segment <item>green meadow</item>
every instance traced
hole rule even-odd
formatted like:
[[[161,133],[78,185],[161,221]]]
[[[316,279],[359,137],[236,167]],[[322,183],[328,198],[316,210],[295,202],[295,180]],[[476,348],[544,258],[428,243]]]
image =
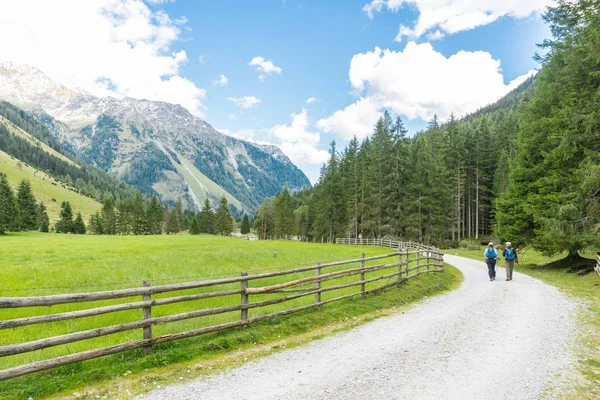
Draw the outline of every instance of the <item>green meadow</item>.
[[[368,257],[394,252],[385,248],[302,243],[289,241],[250,241],[225,237],[180,235],[168,236],[104,236],[19,233],[0,236],[0,297],[31,296],[99,291],[142,286],[143,279],[159,285],[239,276],[243,271],[249,274],[288,269],[335,261],[359,258],[362,251]],[[292,315],[222,332],[155,346],[151,354],[133,351],[70,365],[0,383],[0,398],[36,398],[45,397],[118,380],[128,370],[134,375],[155,371],[195,360],[226,355],[230,351],[262,343],[267,343],[302,334],[356,317],[402,305],[454,288],[461,279],[460,273],[448,265],[444,272],[426,274],[379,293],[367,295],[363,300],[358,296]],[[28,341],[141,319],[142,310],[137,309],[109,314],[5,330],[0,330],[0,346]],[[142,339],[140,329],[1,358],[0,369],[81,351]],[[30,308],[0,310],[0,320],[69,311],[142,300],[139,296],[123,299]],[[240,295],[235,295],[153,307],[152,318],[201,309],[240,304]],[[240,319],[238,311],[154,326],[153,336],[185,331]],[[250,317],[261,315],[314,302],[314,294],[285,303],[249,310]],[[168,293],[152,296],[158,298],[240,288],[240,283]],[[311,272],[251,281],[249,287],[260,287],[315,274]],[[359,286],[322,293],[323,300],[358,292]],[[359,280],[359,275],[322,283],[324,287]],[[250,303],[278,297],[283,294],[250,295]],[[323,273],[358,267],[359,263],[324,269]],[[367,265],[398,262],[397,256],[381,260],[371,261]],[[367,285],[367,289],[387,283],[389,278]],[[393,271],[367,273],[367,279]]]

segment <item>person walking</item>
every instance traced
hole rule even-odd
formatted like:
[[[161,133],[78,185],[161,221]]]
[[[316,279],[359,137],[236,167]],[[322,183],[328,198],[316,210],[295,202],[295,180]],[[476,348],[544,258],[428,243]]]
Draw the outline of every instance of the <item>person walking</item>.
[[[484,259],[488,267],[488,272],[490,281],[495,281],[496,275],[496,270],[495,270],[497,258],[498,258],[498,254],[492,242],[490,242],[484,253]]]
[[[505,245],[506,246],[502,253],[505,260],[506,277],[506,281],[511,281],[513,273],[514,265],[519,263],[517,254],[516,249],[513,248],[511,242],[506,242]]]

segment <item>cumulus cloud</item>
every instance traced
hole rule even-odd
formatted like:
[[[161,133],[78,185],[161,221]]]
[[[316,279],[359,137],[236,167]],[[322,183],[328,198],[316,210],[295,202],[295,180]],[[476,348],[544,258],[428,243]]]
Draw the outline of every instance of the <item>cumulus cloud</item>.
[[[219,79],[218,80],[214,80],[211,82],[215,85],[226,86],[228,85],[228,79],[225,75],[221,74]]]
[[[182,105],[196,115],[201,116],[204,108],[201,102],[207,92],[179,74],[180,67],[187,62],[186,51],[171,48],[180,37],[180,26],[162,10],[152,11],[142,0],[93,0],[89,1],[71,0],[46,1],[26,0],[4,0],[0,17],[0,36],[4,38],[18,38],[18,40],[0,40],[0,60],[36,66],[54,79],[69,86],[81,88],[97,96],[131,97],[165,101]]]
[[[198,58],[199,63],[204,64],[205,64],[205,59],[204,55],[200,55]]]
[[[306,109],[302,108],[300,113],[293,113],[290,115],[291,121],[286,124],[281,124],[268,128],[231,130],[222,128],[217,130],[221,133],[254,143],[263,144],[271,144],[279,147],[290,159],[295,164],[307,172],[310,176],[311,181],[315,182],[318,176],[318,168],[314,168],[325,162],[328,158],[328,152],[324,150],[318,149],[321,138],[320,133],[311,129],[311,122]]]
[[[310,97],[306,100],[306,104],[312,104],[312,103],[320,101],[321,100],[315,97]]]
[[[275,65],[272,61],[264,59],[263,57],[258,56],[253,58],[248,64],[250,66],[255,66],[257,71],[259,72],[259,79],[264,80],[267,75],[273,73],[281,74],[282,70],[281,68]]]
[[[373,0],[364,6],[362,10],[372,19],[375,12],[381,12],[384,6],[393,13],[404,7],[411,7],[417,10],[420,15],[413,27],[401,25],[395,40],[400,42],[403,37],[418,38],[426,34],[431,35],[435,38],[439,38],[445,34],[452,34],[486,25],[506,16],[518,18],[525,18],[534,13],[543,12],[547,6],[554,4],[554,0],[441,0],[434,1],[429,0]]]
[[[349,71],[349,80],[353,89],[360,97],[356,102],[326,118],[318,121],[317,126],[325,132],[332,132],[347,139],[355,135],[363,137],[371,133],[373,125],[379,116],[379,110],[386,109],[412,119],[429,120],[435,113],[444,121],[453,112],[459,117],[495,101],[506,94],[537,71],[530,71],[505,85],[499,61],[494,59],[489,53],[481,51],[472,52],[462,51],[448,57],[434,50],[430,43],[418,44],[410,41],[403,51],[383,50],[377,47],[374,51],[357,54],[352,58]]]
[[[342,110],[338,110],[328,118],[322,119],[317,122],[317,127],[327,133],[333,133],[344,139],[349,140],[353,137],[363,138],[371,134],[375,123],[381,114],[380,109],[380,105],[375,102],[370,98],[360,98],[358,101],[348,106]]]
[[[320,141],[320,133],[309,130],[309,119],[307,110],[303,108],[299,114],[291,113],[291,123],[287,124],[277,125],[269,129],[269,134],[279,142],[279,146],[284,153],[296,164],[321,164],[328,159],[328,152],[317,148]]]
[[[243,109],[248,109],[253,107],[261,103],[263,101],[262,100],[254,96],[245,96],[241,97],[227,97],[226,100],[232,102],[236,104]]]

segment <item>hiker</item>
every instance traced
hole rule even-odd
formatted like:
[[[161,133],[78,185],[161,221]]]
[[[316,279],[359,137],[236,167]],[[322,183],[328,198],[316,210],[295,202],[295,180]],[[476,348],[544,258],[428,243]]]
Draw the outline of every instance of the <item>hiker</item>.
[[[496,273],[495,266],[496,268],[496,263],[498,256],[498,254],[492,242],[490,242],[487,248],[484,253],[484,259],[488,267],[490,281],[495,281]]]
[[[505,260],[506,277],[506,281],[511,281],[513,272],[514,264],[518,264],[518,258],[516,250],[512,246],[511,242],[506,242],[505,245],[506,246],[502,253]]]

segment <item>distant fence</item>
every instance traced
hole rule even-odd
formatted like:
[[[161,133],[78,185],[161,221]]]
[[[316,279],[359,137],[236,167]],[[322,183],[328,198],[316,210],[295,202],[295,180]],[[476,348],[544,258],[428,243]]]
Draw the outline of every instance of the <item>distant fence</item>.
[[[595,268],[596,272],[600,275],[600,253],[597,253],[596,258],[596,264]]]
[[[416,249],[425,250],[440,251],[438,248],[421,244],[415,242],[407,241],[400,241],[389,239],[375,239],[347,238],[336,238],[335,242],[336,244],[353,245],[371,245],[390,248],[399,249],[418,250]]]
[[[129,298],[141,295],[141,301],[130,302],[59,313],[23,317],[0,321],[0,330],[8,330],[30,325],[40,325],[40,332],[44,332],[44,324],[137,309],[142,310],[141,319],[27,342],[0,346],[0,357],[6,357],[132,330],[140,330],[142,339],[102,348],[84,351],[0,370],[0,381],[81,361],[141,348],[151,351],[153,345],[220,331],[286,315],[356,296],[361,296],[393,286],[424,273],[443,271],[443,254],[441,250],[410,242],[376,241],[364,239],[360,244],[378,245],[397,249],[393,253],[367,258],[363,252],[360,258],[254,275],[243,273],[239,276],[223,279],[153,286],[147,281],[142,282],[144,287],[88,293],[65,294],[31,297],[0,297],[0,309],[9,309],[46,306]],[[196,329],[153,337],[152,326],[231,312],[240,312],[240,318],[230,322],[201,327]],[[177,303],[204,300],[223,296],[231,300],[231,304],[222,307],[197,309],[193,311],[157,317],[152,317],[152,307]],[[314,296],[314,300],[307,304],[251,317],[248,311],[287,302],[307,296]],[[153,295],[193,289],[224,287],[220,290],[152,299]],[[321,299],[324,292],[334,292],[336,297]],[[279,297],[262,300],[268,294],[283,294]],[[336,243],[351,244],[348,239],[337,239]],[[345,288],[358,287],[358,291],[349,293]],[[250,297],[258,295],[260,301],[251,302]],[[273,277],[286,277],[282,280],[274,282]],[[300,277],[288,277],[293,274],[301,274]],[[348,280],[353,276],[357,276],[359,280]],[[272,281],[260,283],[269,277]],[[341,269],[335,267],[346,266]]]

